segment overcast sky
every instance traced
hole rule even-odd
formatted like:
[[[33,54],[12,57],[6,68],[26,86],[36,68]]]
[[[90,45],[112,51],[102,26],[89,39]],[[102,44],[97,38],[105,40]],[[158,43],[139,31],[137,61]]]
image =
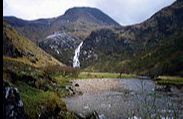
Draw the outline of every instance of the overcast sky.
[[[69,8],[79,6],[84,6],[95,7],[101,10],[105,13],[107,14],[115,20],[122,25],[128,25],[142,22],[164,7],[169,5],[173,3],[173,2],[177,0],[3,0],[3,16],[15,16],[22,19],[31,20],[41,18],[47,18],[56,17],[63,14]]]

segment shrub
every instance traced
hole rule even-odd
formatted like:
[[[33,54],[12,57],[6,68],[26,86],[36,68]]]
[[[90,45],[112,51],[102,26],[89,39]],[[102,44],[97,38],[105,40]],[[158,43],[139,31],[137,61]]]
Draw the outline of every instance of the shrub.
[[[79,70],[75,68],[63,66],[55,65],[51,66],[48,66],[43,68],[43,69],[45,72],[46,73],[51,75],[56,74],[60,74],[65,77],[67,76],[76,77],[78,76],[79,72]]]

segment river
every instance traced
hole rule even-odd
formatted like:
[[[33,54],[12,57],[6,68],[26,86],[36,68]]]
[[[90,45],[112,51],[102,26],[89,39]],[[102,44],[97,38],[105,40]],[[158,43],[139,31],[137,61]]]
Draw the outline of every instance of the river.
[[[99,115],[100,119],[143,119],[150,118],[154,119],[158,118],[165,119],[183,119],[183,88],[169,87],[171,88],[167,91],[156,90],[158,86],[155,83],[155,82],[149,79],[92,79],[82,80],[74,80],[73,85],[74,89],[78,92],[82,92],[82,94],[73,96],[71,97],[67,97],[64,99],[67,105],[68,109],[77,113],[81,115],[86,115],[91,112],[96,111]]]

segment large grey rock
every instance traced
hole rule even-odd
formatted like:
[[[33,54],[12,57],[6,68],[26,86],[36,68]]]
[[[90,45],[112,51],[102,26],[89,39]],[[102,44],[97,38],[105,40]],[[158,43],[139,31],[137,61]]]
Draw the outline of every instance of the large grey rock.
[[[9,85],[8,83],[4,82],[3,85],[3,99],[4,97],[3,110],[4,118],[7,119],[24,119],[26,118],[25,115],[24,107],[23,102],[21,99],[18,89]]]

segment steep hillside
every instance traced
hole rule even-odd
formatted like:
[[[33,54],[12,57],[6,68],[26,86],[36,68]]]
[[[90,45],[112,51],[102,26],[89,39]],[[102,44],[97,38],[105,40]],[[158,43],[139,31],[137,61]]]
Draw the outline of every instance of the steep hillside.
[[[177,1],[172,4],[172,5],[165,8],[161,10],[155,14],[150,18],[144,22],[139,24],[126,27],[122,28],[120,31],[120,35],[123,39],[127,39],[133,42],[134,44],[140,44],[140,47],[137,45],[136,50],[144,50],[144,48],[147,49],[147,48],[150,49],[157,45],[161,40],[170,36],[177,32],[182,32],[183,30],[183,25],[182,21],[183,17],[182,10],[183,12],[183,2],[180,0]]]
[[[22,36],[17,32],[9,25],[7,23],[3,22],[3,55],[4,57],[8,57],[14,59],[14,60],[18,60],[25,63],[30,64],[37,67],[42,67],[48,65],[57,65],[64,66],[64,65],[50,55],[49,55],[29,40]]]
[[[143,53],[138,53],[140,54],[135,55],[132,50],[127,49],[123,50],[119,48],[118,51],[121,51],[121,53],[114,53],[108,54],[105,52],[101,52],[101,50],[95,53],[91,50],[92,52],[89,51],[90,55],[87,55],[86,51],[83,51],[80,59],[81,61],[81,65],[84,69],[89,71],[116,72],[129,73],[133,73],[143,75],[155,76],[162,75],[176,75],[183,76],[183,39],[183,35],[182,33],[178,33],[164,39],[155,47],[153,49],[146,51],[144,49]],[[104,51],[109,51],[111,47],[109,48],[105,48],[108,49]],[[85,58],[84,60],[81,58]]]
[[[87,37],[91,32],[91,31],[105,27],[120,27],[120,25],[111,18],[101,11],[99,9],[87,7],[75,7],[66,11],[65,14],[57,18],[53,23],[51,27],[51,31],[53,31],[53,29],[62,30],[63,30],[74,35],[75,36],[80,37],[78,38],[83,39]]]
[[[147,52],[142,55],[139,55],[139,56],[132,59],[124,65],[123,66],[121,70],[121,71],[125,71],[125,69],[128,69],[128,72],[134,72],[139,74],[143,74],[152,76],[165,75],[176,75],[183,76],[183,33],[178,33],[164,39],[159,43],[157,47],[156,47],[150,51]]]
[[[52,75],[58,73],[64,77],[72,76],[78,73],[74,69],[67,67],[51,56],[49,55],[29,40],[22,36],[15,30],[9,25],[3,21],[3,100],[5,101],[3,104],[3,113],[4,118],[18,118],[25,119],[46,118],[77,118],[73,113],[68,111],[66,105],[61,99],[65,95],[69,95],[69,91],[65,89],[66,82],[68,84],[70,83],[64,79],[60,78],[56,80]]]
[[[104,61],[117,62],[119,59],[119,61],[124,60],[129,57],[133,56],[133,50],[130,44],[127,40],[120,39],[118,34],[113,30],[109,29],[102,29],[100,30],[94,31],[89,35],[91,36],[87,37],[82,46],[81,49],[80,57],[81,67],[86,68],[84,67],[95,65],[95,63],[97,63],[101,62],[101,66],[104,62]],[[112,71],[112,69],[111,68],[107,68],[109,69],[105,71]],[[106,68],[110,65],[106,64]],[[104,65],[100,68],[104,67]],[[99,65],[98,69],[100,67]]]
[[[80,59],[82,67],[88,70],[106,71],[125,72],[132,72],[140,74],[152,75],[165,74],[178,74],[182,75],[182,71],[183,69],[179,68],[183,64],[181,55],[183,50],[181,46],[183,45],[182,40],[183,26],[182,22],[183,18],[183,1],[177,1],[170,6],[163,9],[154,15],[146,21],[140,24],[125,27],[121,28],[116,28],[112,30],[107,30],[103,29],[94,32],[85,40],[81,49],[81,54]]]

